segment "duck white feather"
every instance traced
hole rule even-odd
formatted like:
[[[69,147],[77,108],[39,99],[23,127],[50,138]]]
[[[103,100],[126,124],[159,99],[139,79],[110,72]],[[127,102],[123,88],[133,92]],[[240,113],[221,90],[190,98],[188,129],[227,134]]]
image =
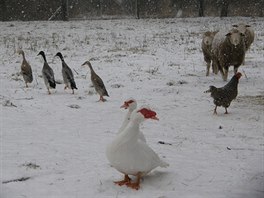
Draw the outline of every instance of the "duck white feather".
[[[131,98],[130,98],[128,99],[127,100],[123,102],[125,103],[119,108],[123,108],[128,109],[128,111],[119,130],[117,134],[120,134],[127,126],[131,119],[131,115],[133,111],[137,108],[137,103],[135,99]],[[146,139],[144,135],[140,130],[139,132],[138,139],[144,142],[146,142]]]
[[[106,153],[107,158],[112,166],[120,172],[124,174],[126,179],[129,175],[133,175],[138,177],[137,183],[131,184],[130,179],[117,182],[120,186],[121,185],[125,184],[133,188],[138,189],[139,185],[140,178],[148,173],[152,170],[157,167],[167,167],[169,164],[160,159],[159,157],[145,142],[138,140],[139,129],[140,123],[149,118],[153,119],[157,119],[155,115],[150,115],[152,116],[142,114],[142,110],[147,110],[145,108],[138,110],[134,110],[131,115],[131,119],[129,123],[125,129],[120,133],[117,136],[107,148]]]

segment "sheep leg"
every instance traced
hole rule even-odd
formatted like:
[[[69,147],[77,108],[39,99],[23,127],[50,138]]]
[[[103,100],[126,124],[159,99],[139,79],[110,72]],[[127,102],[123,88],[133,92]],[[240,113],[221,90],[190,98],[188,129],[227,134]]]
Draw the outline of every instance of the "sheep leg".
[[[227,108],[225,108],[225,114],[228,114]]]
[[[206,76],[209,76],[210,66],[210,62],[207,62],[207,67]]]
[[[223,78],[224,81],[227,81],[228,74],[229,68],[230,67],[224,67]]]
[[[223,79],[224,81],[225,75],[224,71],[222,67],[219,67],[219,69]]]
[[[217,62],[214,60],[212,62],[212,69],[214,74],[217,74],[218,72],[219,71]]]

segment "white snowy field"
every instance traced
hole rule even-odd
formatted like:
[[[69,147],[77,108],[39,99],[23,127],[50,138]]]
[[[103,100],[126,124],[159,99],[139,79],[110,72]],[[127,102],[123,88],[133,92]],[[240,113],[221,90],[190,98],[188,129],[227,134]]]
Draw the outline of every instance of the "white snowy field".
[[[205,198],[264,198],[264,37],[264,18],[192,18],[185,19],[107,20],[56,22],[0,22],[0,67],[1,89],[0,95],[1,119],[1,151],[0,198],[73,198],[102,197]],[[141,187],[138,191],[116,185],[112,182],[121,179],[123,175],[110,166],[105,155],[106,146],[114,139],[126,113],[120,106],[129,96],[137,99],[139,106],[147,105],[157,112],[160,121],[147,120],[141,127],[149,145],[161,157],[171,165],[167,168],[157,168],[142,180]],[[213,115],[214,104],[209,94],[204,93],[210,85],[221,86],[225,84],[220,75],[205,76],[206,68],[200,46],[203,32],[228,27],[242,21],[247,22],[254,27],[256,35],[255,41],[246,55],[246,62],[238,69],[243,75],[240,80],[238,98],[231,103],[228,115],[224,114],[224,108],[218,108],[218,115]],[[66,63],[73,69],[78,90],[73,96],[70,90],[64,91],[64,85],[59,83],[50,96],[41,77],[43,59],[37,55],[41,49],[45,52],[50,65],[54,70],[56,80],[62,81],[61,61],[53,56],[59,51],[65,56]],[[97,102],[99,97],[91,86],[89,68],[80,65],[89,59],[96,72],[103,80],[110,96],[105,103]],[[18,48],[22,48],[33,69],[34,80],[27,89],[19,74],[22,57],[15,53]],[[234,74],[231,66],[228,79]],[[166,144],[158,144],[161,140]]]

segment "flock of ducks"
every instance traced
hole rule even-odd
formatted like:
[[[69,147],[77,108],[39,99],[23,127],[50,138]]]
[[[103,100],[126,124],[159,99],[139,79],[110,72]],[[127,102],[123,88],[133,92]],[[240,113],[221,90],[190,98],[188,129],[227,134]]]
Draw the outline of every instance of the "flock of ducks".
[[[159,120],[156,116],[156,112],[147,107],[142,107],[137,109],[137,103],[135,99],[131,98],[126,100],[120,108],[128,109],[128,112],[125,117],[123,122],[114,139],[107,147],[106,152],[106,156],[110,163],[110,165],[123,174],[124,174],[124,180],[113,182],[121,186],[125,185],[130,188],[138,190],[140,187],[141,178],[157,167],[166,167],[170,165],[163,161],[148,145],[145,137],[140,128],[140,124],[145,120],[151,119],[154,120]],[[43,79],[49,94],[51,94],[50,89],[56,89],[56,84],[53,69],[48,65],[44,51],[40,51],[38,55],[42,56],[44,60],[44,64],[42,70]],[[75,82],[73,73],[71,69],[65,62],[62,55],[59,51],[55,56],[60,57],[62,64],[62,74],[65,87],[64,89],[72,89],[72,95],[77,87]],[[88,60],[81,65],[83,66],[88,65],[91,72],[91,80],[97,93],[100,95],[99,101],[105,101],[104,96],[109,96],[102,80],[95,72],[90,62]],[[32,68],[26,60],[23,50],[18,50],[18,53],[22,55],[23,59],[21,67],[21,72],[23,76],[26,86],[33,81]],[[129,175],[134,175],[137,179],[133,182]]]
[[[50,89],[55,89],[56,87],[56,83],[53,70],[49,65],[46,58],[45,54],[42,50],[37,54],[42,56],[44,60],[44,62],[42,70],[42,75],[43,79],[48,91],[48,94],[52,94],[51,93]],[[59,51],[55,56],[56,58],[56,56],[60,58],[62,63],[62,73],[63,81],[65,85],[65,89],[70,88],[68,89],[72,89],[72,94],[74,94],[74,89],[78,89],[75,82],[73,73],[70,67],[66,64],[62,55]],[[109,96],[102,79],[97,75],[92,67],[91,63],[87,60],[86,62],[81,65],[83,66],[88,65],[90,69],[91,73],[91,80],[94,87],[96,91],[100,96],[99,102],[100,101],[105,101],[104,96]],[[21,68],[21,73],[23,77],[23,78],[27,88],[29,82],[30,84],[33,80],[32,68],[31,67],[27,60],[26,60],[24,51],[22,49],[18,49],[18,54],[21,54],[23,59],[22,61]]]

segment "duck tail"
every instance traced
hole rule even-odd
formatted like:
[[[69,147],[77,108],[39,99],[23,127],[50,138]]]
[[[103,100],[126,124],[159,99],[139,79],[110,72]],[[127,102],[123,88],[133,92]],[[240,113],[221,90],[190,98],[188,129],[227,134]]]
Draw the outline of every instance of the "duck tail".
[[[160,167],[161,167],[165,168],[169,166],[169,164],[168,163],[161,160],[160,161]]]
[[[50,88],[51,87],[55,89],[56,88],[56,84],[55,81],[49,81]]]
[[[70,82],[72,90],[73,89],[78,89],[74,80],[72,80]]]

